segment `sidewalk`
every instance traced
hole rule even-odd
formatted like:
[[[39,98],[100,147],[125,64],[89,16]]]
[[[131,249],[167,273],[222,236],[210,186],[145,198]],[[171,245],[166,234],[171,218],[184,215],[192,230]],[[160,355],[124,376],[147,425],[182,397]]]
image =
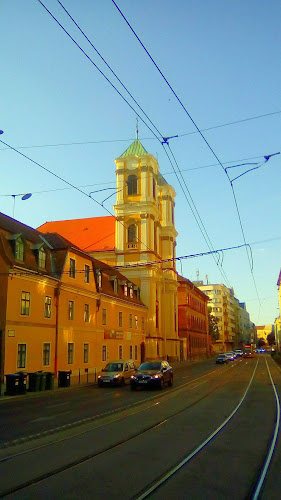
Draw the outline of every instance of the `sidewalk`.
[[[64,391],[78,389],[84,387],[90,386],[97,385],[97,381],[93,381],[71,384],[67,387],[58,387],[58,378],[55,378],[54,383],[54,388],[49,390],[35,391],[30,392],[27,388],[26,394],[8,395],[5,394],[6,388],[6,384],[0,384],[1,391],[0,392],[0,403],[11,399],[15,400],[18,399],[34,397],[42,397],[47,394],[56,393],[59,391]],[[182,368],[196,364],[204,362],[215,358],[212,356],[208,358],[201,358],[191,359],[180,361],[175,361],[170,363],[172,367],[175,372]]]

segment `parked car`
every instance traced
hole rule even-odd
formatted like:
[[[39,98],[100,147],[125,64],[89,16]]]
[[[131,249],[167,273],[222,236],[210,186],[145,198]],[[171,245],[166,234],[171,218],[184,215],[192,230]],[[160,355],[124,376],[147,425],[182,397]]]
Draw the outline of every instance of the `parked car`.
[[[139,387],[157,387],[163,390],[164,384],[171,386],[173,385],[173,370],[167,361],[150,361],[142,363],[134,375],[131,376],[130,385],[131,383],[131,389],[135,390]]]
[[[233,361],[235,360],[235,357],[233,352],[226,352],[225,354],[228,359],[228,360]]]
[[[243,357],[243,350],[241,349],[236,349],[235,352],[237,357]]]
[[[221,364],[226,363],[226,364],[228,363],[228,359],[225,354],[219,354],[216,359],[216,364]]]
[[[119,360],[115,361],[111,361],[102,369],[102,373],[98,377],[98,383],[99,387],[106,386],[121,385],[125,385],[126,382],[129,383],[131,377],[136,371],[136,367],[133,360]]]

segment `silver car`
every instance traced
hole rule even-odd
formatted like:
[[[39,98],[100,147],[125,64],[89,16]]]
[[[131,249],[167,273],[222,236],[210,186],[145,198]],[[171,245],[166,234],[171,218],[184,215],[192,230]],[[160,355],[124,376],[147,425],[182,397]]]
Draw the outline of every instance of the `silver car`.
[[[98,377],[98,383],[99,387],[106,386],[113,386],[120,385],[118,386],[124,385],[129,382],[131,377],[136,371],[136,367],[133,360],[118,360],[116,361],[111,361],[103,368],[101,373]]]

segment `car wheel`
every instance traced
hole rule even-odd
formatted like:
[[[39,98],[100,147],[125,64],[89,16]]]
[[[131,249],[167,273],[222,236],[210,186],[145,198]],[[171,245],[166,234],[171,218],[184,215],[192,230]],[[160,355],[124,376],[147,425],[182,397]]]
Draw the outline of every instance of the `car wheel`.
[[[172,375],[168,383],[168,386],[172,387],[173,385],[173,377]]]
[[[103,382],[98,382],[98,387],[101,388],[103,384],[101,383]]]
[[[164,387],[164,381],[162,377],[159,383],[159,387],[161,391]]]
[[[131,385],[131,389],[132,391],[136,391],[136,386],[135,385]]]
[[[125,379],[123,378],[122,377],[121,384],[119,385],[124,386],[125,384]]]

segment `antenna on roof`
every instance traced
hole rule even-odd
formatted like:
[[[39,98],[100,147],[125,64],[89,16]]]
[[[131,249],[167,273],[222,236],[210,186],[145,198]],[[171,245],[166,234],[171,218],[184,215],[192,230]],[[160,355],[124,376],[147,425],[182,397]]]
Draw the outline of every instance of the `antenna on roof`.
[[[136,119],[136,140],[138,140],[138,116]]]

